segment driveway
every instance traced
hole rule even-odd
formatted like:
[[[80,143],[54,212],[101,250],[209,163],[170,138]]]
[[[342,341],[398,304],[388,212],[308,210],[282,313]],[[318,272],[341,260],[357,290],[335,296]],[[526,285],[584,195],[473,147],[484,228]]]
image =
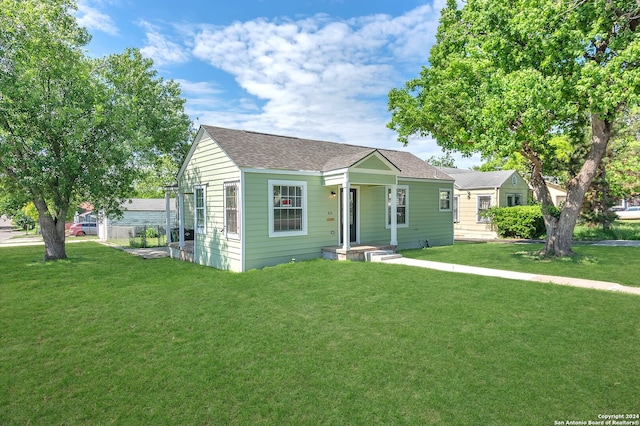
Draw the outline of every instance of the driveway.
[[[623,246],[636,247],[640,247],[640,240],[605,240],[594,243],[592,244],[594,245],[605,246]]]
[[[6,217],[4,216],[0,216],[0,243],[1,243],[9,239],[12,235],[11,231],[12,227],[12,224],[10,220],[6,219]]]

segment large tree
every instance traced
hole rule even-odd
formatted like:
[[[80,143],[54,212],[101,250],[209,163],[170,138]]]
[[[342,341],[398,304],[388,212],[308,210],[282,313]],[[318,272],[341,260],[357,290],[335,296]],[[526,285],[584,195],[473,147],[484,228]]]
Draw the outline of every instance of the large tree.
[[[480,152],[486,157],[508,157],[517,151],[528,161],[532,171],[530,180],[535,196],[542,206],[547,230],[547,239],[544,254],[571,255],[572,235],[584,196],[606,152],[613,123],[623,109],[638,102],[640,82],[640,40],[637,29],[640,18],[640,2],[636,0],[520,0],[509,2],[486,0],[468,0],[460,10],[454,0],[449,0],[442,14],[436,38],[429,60],[430,66],[423,68],[419,77],[407,83],[404,88],[391,90],[388,103],[393,116],[388,126],[398,132],[400,141],[407,143],[411,135],[433,135],[442,147],[464,153]],[[568,141],[574,149],[574,158],[579,155],[580,166],[567,182],[567,200],[559,215],[554,213],[552,200],[543,177],[562,156],[556,151],[567,148],[552,141]],[[585,135],[589,142],[585,148]]]
[[[151,62],[134,49],[97,59],[88,57],[84,49],[90,39],[86,30],[78,26],[73,12],[77,6],[74,0],[0,0],[0,180],[6,182],[3,186],[33,201],[39,213],[39,220],[45,244],[45,260],[65,258],[65,219],[72,200],[83,199],[108,212],[117,211],[120,201],[133,192],[133,184],[140,170],[159,153],[181,153],[181,145],[187,140],[191,124],[183,110],[184,102],[177,84],[158,77]]]

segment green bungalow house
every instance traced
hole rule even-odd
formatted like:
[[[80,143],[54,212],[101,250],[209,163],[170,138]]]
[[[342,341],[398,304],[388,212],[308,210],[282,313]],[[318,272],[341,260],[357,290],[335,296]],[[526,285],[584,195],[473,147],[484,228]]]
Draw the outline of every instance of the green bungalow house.
[[[170,204],[170,193],[177,195],[179,222],[176,241],[168,243],[171,256],[218,268],[240,272],[288,262],[320,257],[336,259],[362,259],[364,251],[374,248],[401,249],[453,244],[453,178],[416,157],[411,153],[208,126],[202,125],[178,174],[176,186],[168,189],[166,204]]]

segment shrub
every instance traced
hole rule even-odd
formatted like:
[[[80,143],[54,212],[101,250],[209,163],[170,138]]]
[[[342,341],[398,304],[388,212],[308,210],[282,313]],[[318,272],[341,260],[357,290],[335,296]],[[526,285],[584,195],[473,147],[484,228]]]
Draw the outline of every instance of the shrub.
[[[23,210],[19,210],[13,215],[12,219],[14,224],[25,231],[35,228],[35,220],[27,214]]]
[[[539,205],[533,205],[529,206],[495,207],[490,209],[487,214],[495,227],[497,232],[500,237],[511,238],[516,238],[533,239],[542,237],[546,231],[543,216]]]
[[[154,227],[148,227],[150,228],[146,228],[145,234],[147,239],[158,238],[159,234],[158,235],[158,230]]]

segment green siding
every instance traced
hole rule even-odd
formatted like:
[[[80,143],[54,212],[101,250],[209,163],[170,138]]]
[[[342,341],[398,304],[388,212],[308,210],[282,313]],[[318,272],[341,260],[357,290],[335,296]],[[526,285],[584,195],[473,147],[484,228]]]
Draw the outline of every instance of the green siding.
[[[396,183],[396,176],[392,174],[363,173],[359,172],[355,172],[351,171],[349,174],[349,179],[352,185],[353,184],[386,185],[391,185]]]
[[[245,269],[252,269],[289,262],[293,259],[303,260],[322,256],[321,250],[323,246],[336,245],[338,241],[338,226],[339,222],[338,197],[332,198],[330,194],[336,188],[323,186],[323,179],[318,176],[299,176],[246,172],[244,185],[245,217]],[[280,237],[269,237],[269,180],[303,181],[307,183],[307,235]]]
[[[384,163],[381,159],[375,156],[371,156],[361,163],[354,167],[356,169],[380,170],[390,171],[391,170],[388,165]]]
[[[409,185],[409,227],[398,229],[399,249],[420,248],[427,239],[431,246],[437,246],[453,244],[453,211],[439,211],[439,189],[450,189],[453,195],[453,182],[417,182],[413,181],[407,182],[399,181],[399,185]]]
[[[502,185],[499,189],[499,206],[507,206],[507,195],[515,194],[519,194],[522,198],[522,204],[526,205],[528,201],[529,188],[526,182],[518,175],[518,180],[517,185],[513,185],[510,179]]]
[[[399,185],[409,185],[409,209],[408,213],[409,223],[407,227],[398,227],[398,249],[419,248],[423,246],[428,239],[430,246],[448,245],[453,243],[453,215],[451,211],[443,212],[439,211],[439,188],[450,188],[453,194],[453,184],[448,182],[433,183],[429,182],[407,182],[399,181]],[[388,244],[390,240],[391,230],[386,227],[386,196],[386,187],[378,186],[364,186],[360,188],[361,216],[360,222],[362,242],[378,244]]]
[[[240,170],[230,161],[226,155],[211,138],[204,137],[199,142],[179,182],[180,190],[185,193],[185,227],[193,228],[193,186],[199,184],[206,185],[206,234],[195,234],[194,245],[194,259],[196,263],[223,269],[242,271],[242,245],[240,240],[227,238],[224,232],[223,209],[223,182],[240,180]],[[245,235],[241,228],[241,238]]]

